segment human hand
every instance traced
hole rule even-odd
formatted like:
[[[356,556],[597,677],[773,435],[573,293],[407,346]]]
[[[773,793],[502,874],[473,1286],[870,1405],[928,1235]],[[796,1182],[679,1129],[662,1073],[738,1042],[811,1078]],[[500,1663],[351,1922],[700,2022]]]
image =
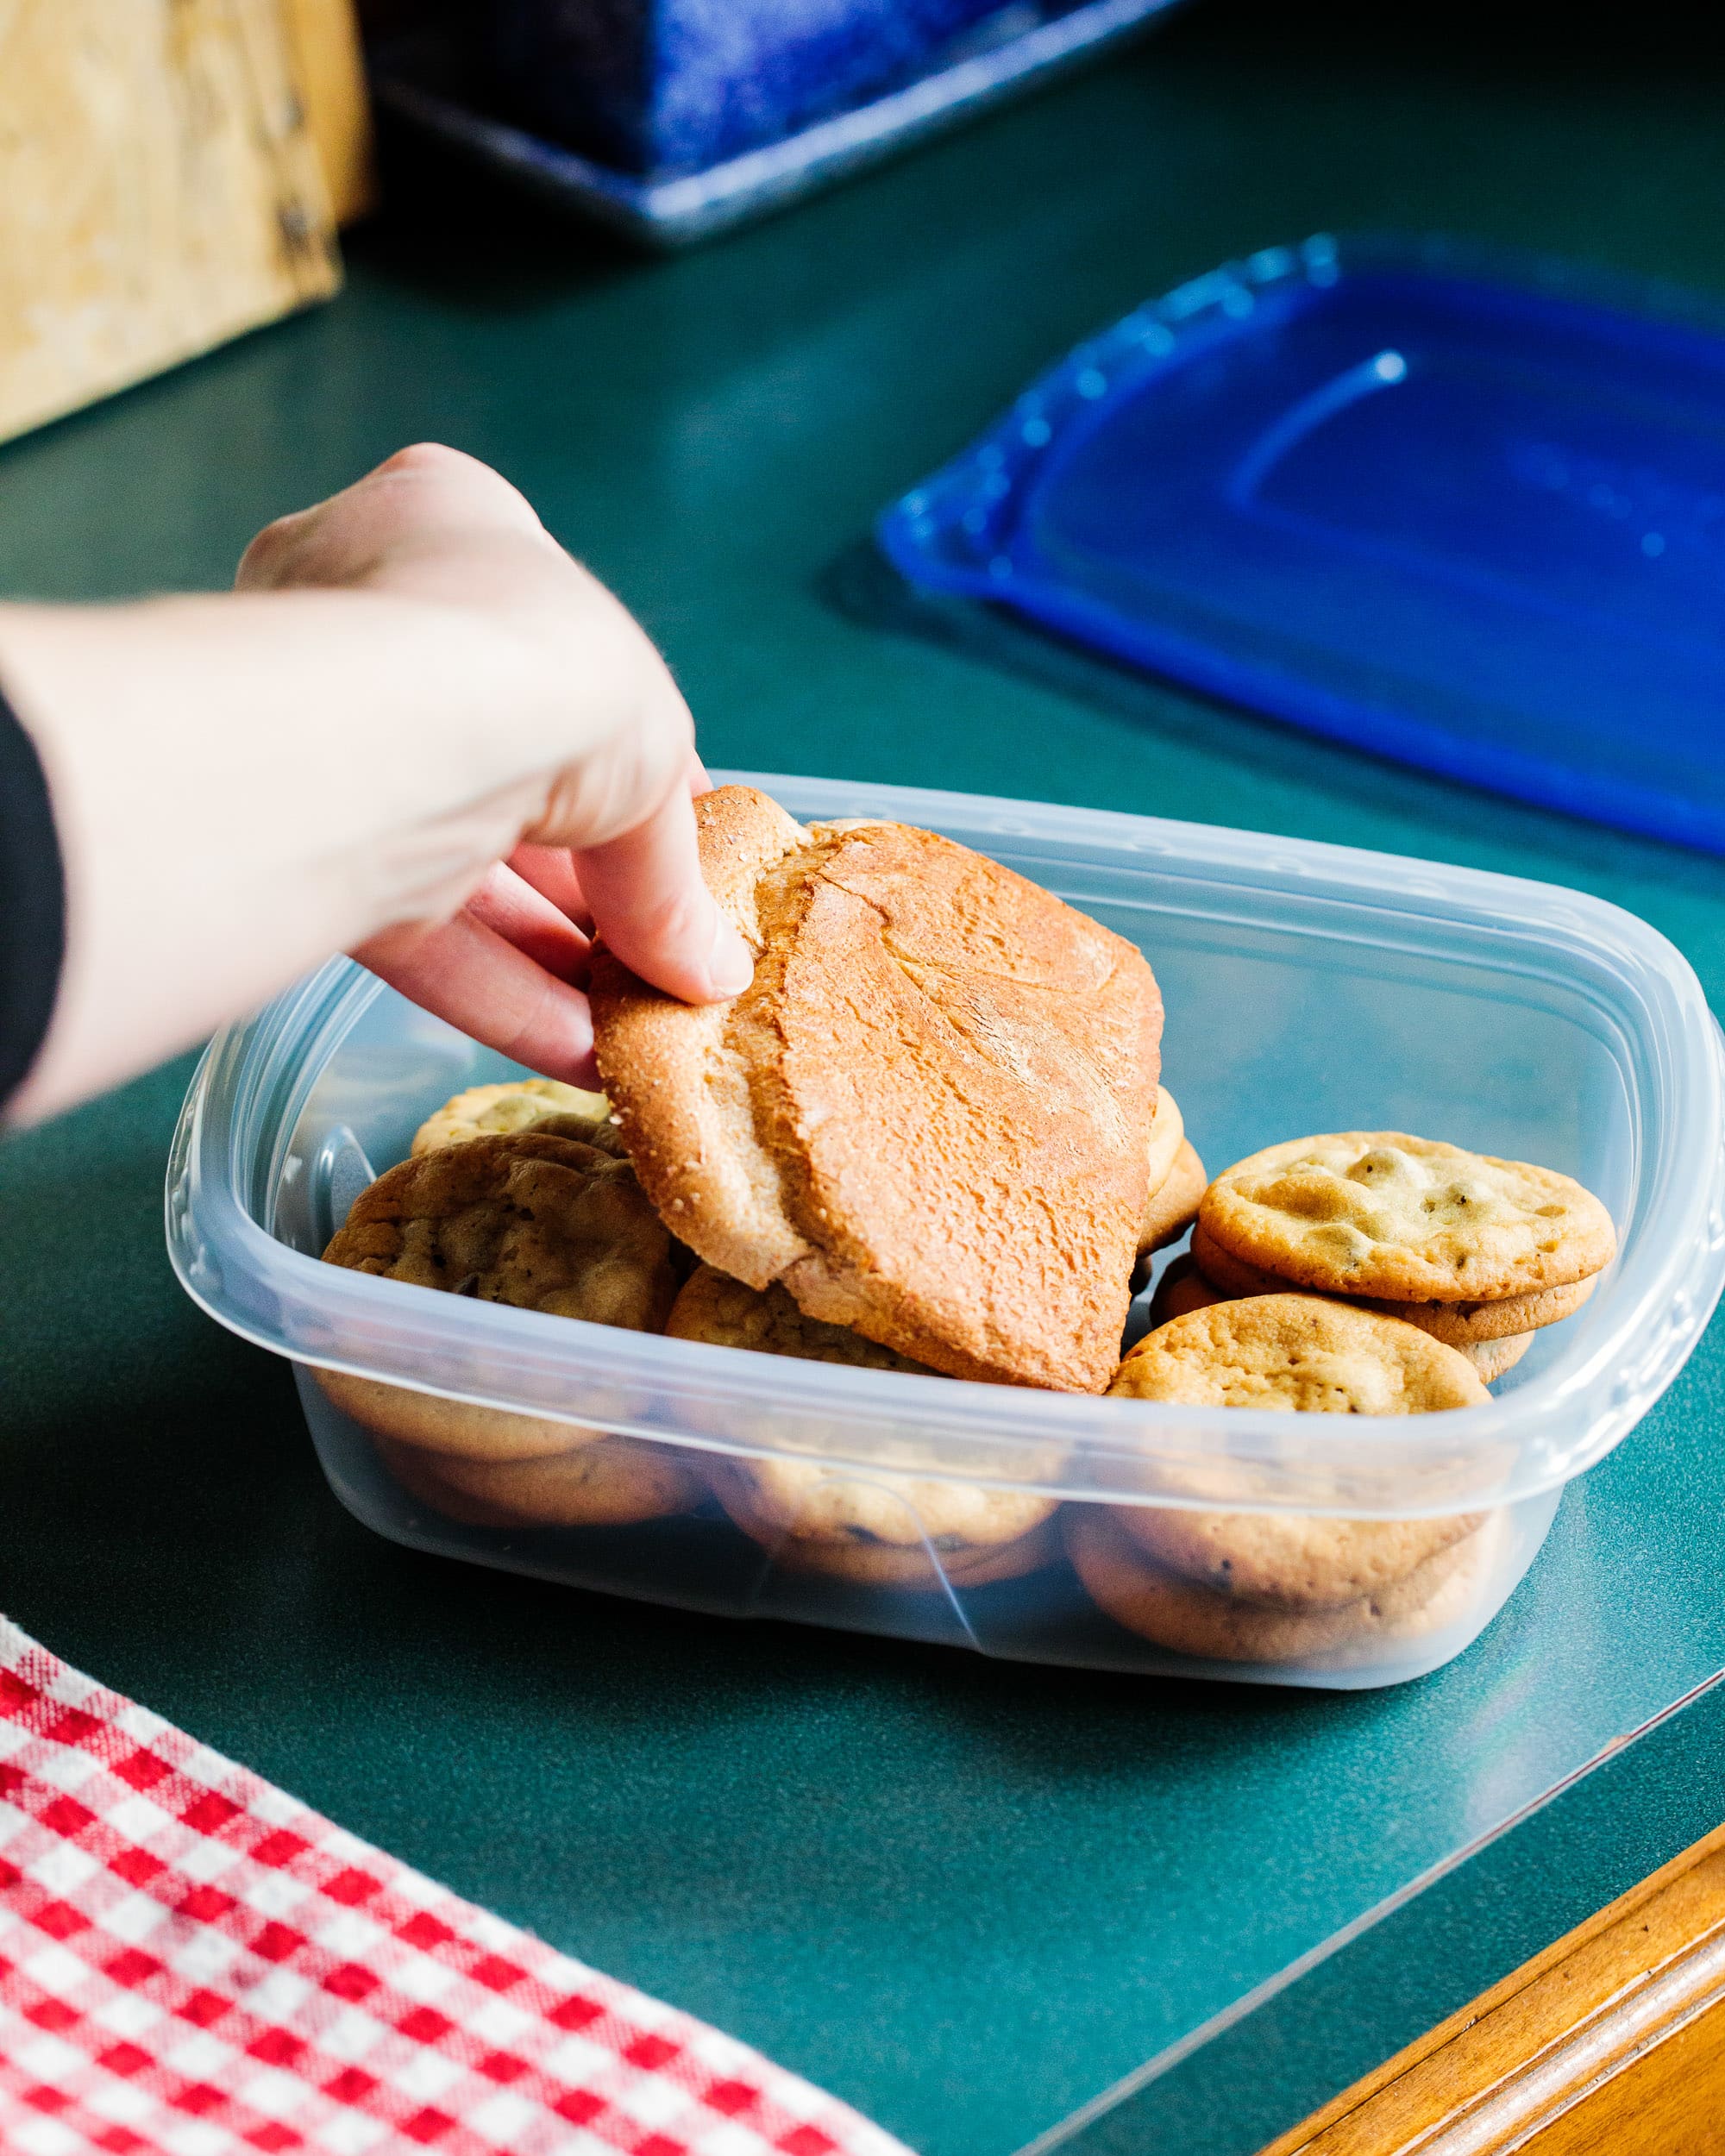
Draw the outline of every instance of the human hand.
[[[472,611],[526,661],[500,723],[524,736],[522,778],[464,803],[436,827],[452,844],[452,884],[402,894],[405,909],[355,946],[353,955],[407,996],[483,1042],[549,1075],[593,1082],[592,1028],[583,987],[593,933],[645,980],[690,1002],[737,994],[751,976],[750,953],[709,895],[699,874],[691,797],[707,789],[687,708],[656,650],[620,604],[552,540],[524,498],[490,468],[455,451],[423,445],[400,453],[332,499],[269,526],[248,548],[236,582],[242,592],[336,587]]]
[[[672,994],[698,1002],[739,993],[752,972],[750,956],[700,881],[691,795],[705,787],[687,708],[649,641],[621,605],[555,543],[523,498],[495,473],[455,451],[406,449],[330,500],[269,526],[246,551],[235,593],[156,598],[110,607],[0,606],[0,682],[34,742],[47,778],[64,874],[66,949],[50,1031],[10,1112],[26,1119],[48,1114],[147,1067],[254,1006],[335,950],[348,949],[408,995],[489,1044],[555,1077],[591,1079],[591,1025],[582,986],[591,930],[640,975]]]

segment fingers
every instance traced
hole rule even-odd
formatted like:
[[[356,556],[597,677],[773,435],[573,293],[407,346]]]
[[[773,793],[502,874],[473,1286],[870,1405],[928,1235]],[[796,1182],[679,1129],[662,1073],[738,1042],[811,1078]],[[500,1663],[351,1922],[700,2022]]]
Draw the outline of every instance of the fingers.
[[[536,845],[583,849],[604,846],[654,818],[673,791],[689,794],[693,745],[693,720],[668,671],[637,624],[605,594],[605,611],[580,659],[591,667],[609,667],[616,687],[607,732],[588,751],[561,765],[553,774],[543,812],[523,837]]]
[[[692,799],[686,788],[676,787],[650,818],[618,838],[577,854],[575,869],[600,937],[622,962],[651,984],[688,1002],[724,1000],[740,993],[752,977],[754,962],[746,944],[714,902],[700,874]]]
[[[586,995],[540,965],[486,923],[465,912],[436,928],[389,929],[354,951],[359,961],[412,1001],[484,1044],[548,1076],[589,1087],[598,1084],[590,1012]]]
[[[524,843],[513,849],[507,865],[568,919],[584,931],[591,929],[591,912],[582,891],[572,854],[566,848]]]
[[[555,977],[578,987],[585,984],[591,939],[561,907],[511,863],[496,865],[467,901],[465,910]]]
[[[592,931],[593,912],[582,889],[573,855],[567,848],[523,843],[509,856],[508,866],[583,931]],[[687,783],[692,799],[712,791],[712,783],[698,755],[691,752],[687,760]]]
[[[237,589],[260,591],[303,586],[348,586],[363,580],[404,537],[424,539],[486,531],[525,536],[550,543],[535,511],[517,489],[480,461],[439,444],[418,444],[402,449],[347,488],[323,501],[275,521],[255,536],[241,560],[235,580]]]
[[[716,907],[700,877],[691,802],[711,784],[694,754],[691,716],[662,657],[624,607],[554,542],[524,498],[488,467],[455,451],[422,444],[396,454],[348,489],[260,533],[242,562],[237,580],[247,591],[278,592],[308,585],[346,592],[329,619],[357,655],[354,680],[367,677],[356,742],[386,774],[411,767],[413,787],[388,791],[380,820],[412,824],[371,834],[379,861],[366,953],[398,986],[493,1044],[549,1024],[562,1056],[587,1054],[584,1006],[556,1003],[581,975],[589,919],[622,959],[650,982],[693,1001],[737,994],[753,971],[748,950]],[[455,888],[492,863],[461,919],[427,933],[423,893],[391,864],[422,862],[421,825],[462,858]],[[488,1000],[506,976],[515,1001],[551,997],[541,1018],[502,1015]],[[420,735],[411,762],[400,757],[397,733],[406,717]],[[491,812],[501,800],[522,818],[511,825]],[[571,1008],[579,1007],[583,1037],[571,1047]]]
[[[655,815],[629,834],[574,858],[564,849],[526,845],[491,871],[461,912],[442,924],[388,929],[356,950],[355,957],[402,993],[480,1042],[548,1075],[588,1086],[597,1083],[590,1008],[576,981],[584,977],[590,942],[569,918],[569,907],[587,906],[618,958],[653,984],[692,1002],[718,1001],[741,993],[753,975],[749,948],[720,912],[700,878],[691,796],[678,788]]]

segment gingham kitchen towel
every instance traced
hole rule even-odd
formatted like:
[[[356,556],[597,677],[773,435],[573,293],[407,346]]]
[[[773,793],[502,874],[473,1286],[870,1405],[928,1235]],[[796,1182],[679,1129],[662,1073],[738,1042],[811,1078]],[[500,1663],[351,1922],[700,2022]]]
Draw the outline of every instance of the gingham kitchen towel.
[[[403,2149],[461,2156],[906,2156],[900,2144],[840,2103],[729,2038],[555,1952],[373,1849],[138,1706],[78,1674],[0,1618],[0,2149],[7,2156],[210,2156],[304,2150],[340,2156]]]

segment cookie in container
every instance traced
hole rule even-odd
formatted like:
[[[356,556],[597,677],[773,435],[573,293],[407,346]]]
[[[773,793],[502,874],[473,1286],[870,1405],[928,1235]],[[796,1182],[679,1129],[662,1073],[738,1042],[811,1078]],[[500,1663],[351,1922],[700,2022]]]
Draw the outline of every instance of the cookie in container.
[[[409,1152],[419,1126],[455,1094],[523,1075],[342,962],[327,968],[212,1044],[191,1090],[169,1170],[168,1238],[182,1281],[214,1316],[296,1362],[319,1457],[342,1501],[384,1534],[478,1562],[723,1614],[782,1616],[938,1641],[1028,1660],[1306,1685],[1372,1686],[1414,1677],[1459,1652],[1495,1615],[1537,1551],[1565,1484],[1625,1437],[1681,1367],[1716,1301],[1725,1266],[1725,1101],[1718,1034],[1687,962],[1645,923],[1581,894],[1442,866],[1154,819],[831,781],[749,780],[799,823],[873,818],[942,835],[1042,887],[1148,956],[1167,1012],[1164,1081],[1204,1162],[1241,1162],[1298,1132],[1407,1132],[1575,1178],[1614,1223],[1618,1252],[1578,1308],[1545,1326],[1485,1399],[1411,1416],[1299,1413],[1285,1407],[1124,1397],[745,1349],[425,1288],[319,1262],[357,1196]],[[1491,1520],[1420,1601],[1415,1622],[1286,1631],[1259,1659],[1188,1627],[1176,1648],[1121,1623],[1086,1590],[1072,1548],[1102,1515],[1231,1514],[1276,1522]],[[567,1451],[623,1439],[666,1455],[698,1494],[687,1508],[614,1525],[558,1525],[469,1492],[466,1520],[394,1478],[369,1426],[330,1400],[316,1372],[570,1432]],[[870,1533],[891,1507],[910,1576],[862,1580],[802,1565],[811,1526]],[[1000,1577],[969,1556],[989,1518],[1040,1537],[1033,1564]],[[924,1482],[963,1499],[931,1517]],[[774,1500],[737,1505],[737,1477]]]

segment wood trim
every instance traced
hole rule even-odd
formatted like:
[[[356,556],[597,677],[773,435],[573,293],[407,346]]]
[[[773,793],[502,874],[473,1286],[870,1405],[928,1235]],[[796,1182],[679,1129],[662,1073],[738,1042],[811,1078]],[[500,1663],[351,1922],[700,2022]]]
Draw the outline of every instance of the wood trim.
[[[359,27],[353,0],[279,0],[307,122],[321,162],[336,221],[343,227],[374,207],[376,197],[373,131]]]
[[[1703,2147],[1725,2147],[1725,1827],[1722,1827],[1270,2146],[1261,2156],[1698,2156]]]

